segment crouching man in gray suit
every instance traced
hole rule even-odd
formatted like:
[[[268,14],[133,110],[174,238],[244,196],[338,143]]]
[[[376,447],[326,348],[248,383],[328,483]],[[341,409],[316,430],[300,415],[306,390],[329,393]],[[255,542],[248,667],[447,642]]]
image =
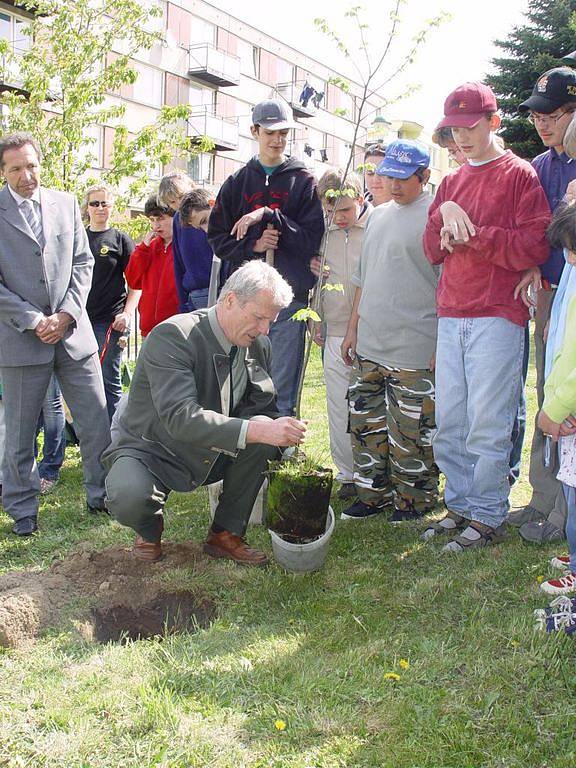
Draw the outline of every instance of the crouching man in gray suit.
[[[0,192],[0,363],[6,421],[6,438],[3,468],[3,507],[15,520],[13,531],[18,535],[29,535],[36,532],[40,484],[34,456],[36,426],[51,376],[55,372],[73,417],[80,443],[89,511],[96,512],[104,508],[104,472],[99,460],[110,439],[106,418],[106,404],[96,341],[84,307],[91,285],[93,261],[77,201],[72,195],[40,187],[40,148],[30,134],[17,133],[0,137],[0,172],[7,183]]]
[[[246,565],[264,566],[268,560],[264,553],[249,547],[244,538],[249,516],[261,485],[268,460],[278,456],[278,446],[295,446],[303,441],[307,425],[291,417],[279,417],[270,371],[270,344],[267,335],[279,312],[292,301],[292,291],[276,270],[260,261],[252,261],[238,269],[226,282],[215,307],[173,317],[154,327],[142,347],[127,400],[114,422],[112,443],[102,458],[109,471],[106,481],[108,508],[114,518],[137,531],[133,554],[142,559],[153,561],[161,558],[161,537],[164,525],[163,510],[170,490],[188,491],[223,479],[223,491],[203,550],[212,557],[228,558]]]

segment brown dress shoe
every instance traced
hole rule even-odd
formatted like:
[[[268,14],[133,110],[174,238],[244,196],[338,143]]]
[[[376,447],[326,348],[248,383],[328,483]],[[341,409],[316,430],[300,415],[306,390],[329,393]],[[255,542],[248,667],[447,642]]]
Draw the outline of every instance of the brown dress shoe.
[[[241,564],[260,567],[267,565],[269,561],[265,553],[259,550],[255,549],[249,547],[244,538],[227,531],[223,531],[218,534],[210,530],[203,548],[205,553],[214,558],[225,558],[233,560]]]
[[[136,536],[132,551],[134,555],[139,559],[151,562],[159,560],[162,555],[161,538],[163,530],[163,520],[161,517],[160,521],[158,535],[156,541],[150,542],[145,540],[139,535]]]

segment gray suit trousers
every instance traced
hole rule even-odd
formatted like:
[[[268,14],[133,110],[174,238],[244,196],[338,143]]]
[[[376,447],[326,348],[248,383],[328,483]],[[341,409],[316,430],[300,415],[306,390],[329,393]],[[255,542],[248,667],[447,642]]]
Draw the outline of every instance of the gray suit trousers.
[[[4,509],[15,520],[30,516],[37,515],[40,484],[34,453],[36,429],[39,416],[51,376],[56,372],[64,398],[72,414],[75,429],[79,439],[84,473],[84,482],[88,503],[92,506],[103,507],[105,494],[104,483],[105,474],[100,462],[100,456],[111,440],[102,375],[97,352],[80,360],[72,359],[61,342],[54,346],[54,359],[47,364],[19,366],[4,366],[0,369],[3,385],[3,400],[5,408],[6,432],[5,452],[3,464],[3,490],[2,497]]]

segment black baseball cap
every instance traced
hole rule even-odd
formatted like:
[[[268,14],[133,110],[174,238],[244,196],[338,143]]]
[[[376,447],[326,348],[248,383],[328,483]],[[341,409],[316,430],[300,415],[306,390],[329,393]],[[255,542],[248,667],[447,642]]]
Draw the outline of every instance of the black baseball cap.
[[[252,113],[252,124],[261,126],[269,130],[284,130],[298,127],[294,121],[292,111],[286,102],[278,99],[269,99],[256,104]]]
[[[559,67],[547,71],[539,77],[533,89],[532,95],[518,107],[520,112],[532,111],[548,114],[553,112],[567,102],[576,102],[576,71],[568,67]]]
[[[573,51],[560,59],[565,64],[572,67],[576,66],[576,51]]]

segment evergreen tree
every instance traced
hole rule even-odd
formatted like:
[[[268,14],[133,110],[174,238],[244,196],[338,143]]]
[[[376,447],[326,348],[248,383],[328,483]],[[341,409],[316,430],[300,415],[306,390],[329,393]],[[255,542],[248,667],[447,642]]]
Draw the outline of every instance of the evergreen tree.
[[[576,0],[529,0],[525,23],[514,27],[506,40],[500,40],[495,43],[506,55],[492,60],[498,72],[487,77],[486,81],[495,91],[503,118],[502,136],[506,142],[518,155],[530,159],[544,150],[534,127],[518,111],[518,105],[529,97],[539,75],[551,68],[563,65],[561,58],[576,48],[576,32],[570,22],[576,10]]]

